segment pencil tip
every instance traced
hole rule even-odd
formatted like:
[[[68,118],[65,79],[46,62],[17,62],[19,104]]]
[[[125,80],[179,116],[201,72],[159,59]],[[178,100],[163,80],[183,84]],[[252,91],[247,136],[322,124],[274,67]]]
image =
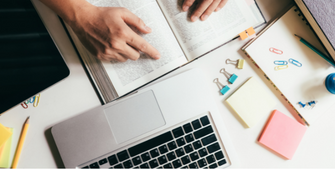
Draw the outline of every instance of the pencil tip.
[[[296,36],[300,38],[302,38],[296,34],[293,34]]]

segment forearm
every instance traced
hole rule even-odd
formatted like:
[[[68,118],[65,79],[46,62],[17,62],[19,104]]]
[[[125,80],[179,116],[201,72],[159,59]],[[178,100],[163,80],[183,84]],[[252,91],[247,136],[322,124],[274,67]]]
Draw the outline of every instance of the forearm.
[[[88,11],[90,10],[86,10],[93,6],[85,0],[39,0],[51,9],[64,20],[68,23],[73,21],[77,20],[81,12]]]

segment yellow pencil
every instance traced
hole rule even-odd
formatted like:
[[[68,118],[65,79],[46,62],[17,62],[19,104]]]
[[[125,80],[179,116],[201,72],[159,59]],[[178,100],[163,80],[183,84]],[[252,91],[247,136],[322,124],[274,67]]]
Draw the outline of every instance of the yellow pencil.
[[[22,130],[18,145],[16,151],[13,162],[12,167],[13,168],[17,168],[17,166],[20,156],[22,150],[26,135],[29,125],[29,117],[28,117],[24,124],[23,130]]]

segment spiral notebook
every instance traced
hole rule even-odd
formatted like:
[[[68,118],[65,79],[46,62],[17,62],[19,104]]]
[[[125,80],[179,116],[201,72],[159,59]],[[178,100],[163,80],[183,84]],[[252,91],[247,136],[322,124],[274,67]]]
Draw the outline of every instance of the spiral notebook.
[[[325,52],[324,48],[317,37],[296,6],[292,6],[285,14],[278,18],[270,24],[264,30],[259,33],[257,37],[248,43],[242,49],[255,63],[257,67],[263,71],[265,76],[290,104],[295,110],[306,125],[312,124],[330,108],[335,102],[335,95],[328,92],[325,86],[325,80],[328,74],[335,72],[335,69],[325,60],[302,43],[299,40],[295,35],[296,34],[302,37],[320,50]]]

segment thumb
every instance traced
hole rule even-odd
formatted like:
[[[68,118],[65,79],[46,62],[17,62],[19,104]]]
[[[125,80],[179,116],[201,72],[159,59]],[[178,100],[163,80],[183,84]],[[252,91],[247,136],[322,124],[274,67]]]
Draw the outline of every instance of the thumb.
[[[146,26],[142,19],[137,16],[128,10],[124,10],[122,17],[125,23],[134,27],[138,29],[140,32],[145,33],[150,33],[152,31],[150,27]]]

